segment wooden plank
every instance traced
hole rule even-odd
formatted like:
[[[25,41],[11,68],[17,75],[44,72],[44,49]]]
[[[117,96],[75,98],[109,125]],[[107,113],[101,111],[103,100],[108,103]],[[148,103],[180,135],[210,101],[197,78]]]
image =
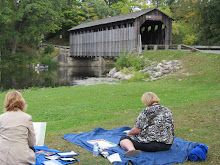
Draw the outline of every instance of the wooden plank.
[[[78,39],[78,32],[77,32],[75,40],[76,50],[75,48],[76,52],[76,56],[78,56],[78,55],[79,49],[78,51],[79,47],[78,49],[78,42],[79,44]]]
[[[100,54],[102,50],[102,46],[101,39],[102,41],[101,31],[99,31],[97,32],[98,38],[98,52],[97,56],[100,56]]]
[[[109,28],[107,35],[108,33],[108,41],[107,48],[108,54],[111,58],[111,35],[112,37],[111,32],[111,26],[110,29]]]
[[[85,47],[86,49],[85,44],[85,33],[83,31],[82,38],[82,55],[84,55],[86,50]]]
[[[200,50],[187,45],[183,45],[183,43],[181,46],[186,48],[193,52],[203,52],[201,51]]]
[[[208,49],[213,50],[220,49],[220,46],[205,46],[198,45],[194,46],[191,46],[198,49]]]

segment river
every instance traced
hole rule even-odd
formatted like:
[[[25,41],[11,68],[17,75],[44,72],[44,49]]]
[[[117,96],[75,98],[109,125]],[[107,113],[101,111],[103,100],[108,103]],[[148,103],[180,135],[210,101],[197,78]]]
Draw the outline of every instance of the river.
[[[21,90],[30,88],[35,87],[43,88],[44,87],[51,87],[68,86],[72,86],[79,85],[80,82],[85,82],[81,80],[85,80],[85,81],[89,78],[101,78],[105,77],[105,68],[95,67],[60,67],[56,69],[41,70],[37,70],[33,68],[0,68],[0,91],[5,91],[10,89],[14,89]]]

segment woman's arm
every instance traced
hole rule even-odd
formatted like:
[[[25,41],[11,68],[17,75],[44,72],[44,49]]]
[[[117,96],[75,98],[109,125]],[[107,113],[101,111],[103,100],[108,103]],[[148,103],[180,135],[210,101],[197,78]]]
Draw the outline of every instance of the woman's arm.
[[[33,126],[32,117],[28,120],[28,143],[30,147],[34,147],[36,144],[36,140]]]
[[[140,133],[141,131],[141,129],[137,127],[133,127],[127,134],[128,135],[136,135]]]

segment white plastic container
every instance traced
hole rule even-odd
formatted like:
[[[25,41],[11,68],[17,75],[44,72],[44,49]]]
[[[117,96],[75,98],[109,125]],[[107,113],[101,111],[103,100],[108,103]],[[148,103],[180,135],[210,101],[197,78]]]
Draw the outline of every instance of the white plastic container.
[[[99,147],[97,142],[96,142],[93,147],[93,156],[96,157],[98,156],[99,152],[98,151]]]

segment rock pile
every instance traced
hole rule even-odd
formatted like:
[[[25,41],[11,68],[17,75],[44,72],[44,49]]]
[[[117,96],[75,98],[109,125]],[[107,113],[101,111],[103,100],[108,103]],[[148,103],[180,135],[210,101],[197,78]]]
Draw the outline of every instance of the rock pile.
[[[169,61],[163,60],[163,61],[159,63],[145,59],[147,66],[143,68],[143,70],[138,71],[140,72],[147,73],[149,74],[149,78],[145,80],[147,81],[151,81],[159,79],[169,74],[177,72],[181,67],[182,69],[181,62],[178,60],[173,60]],[[113,67],[107,75],[107,76],[124,80],[127,80],[133,77],[134,73],[134,72],[129,73],[131,74],[126,74],[122,73],[122,71],[117,72],[115,68],[114,69]]]

